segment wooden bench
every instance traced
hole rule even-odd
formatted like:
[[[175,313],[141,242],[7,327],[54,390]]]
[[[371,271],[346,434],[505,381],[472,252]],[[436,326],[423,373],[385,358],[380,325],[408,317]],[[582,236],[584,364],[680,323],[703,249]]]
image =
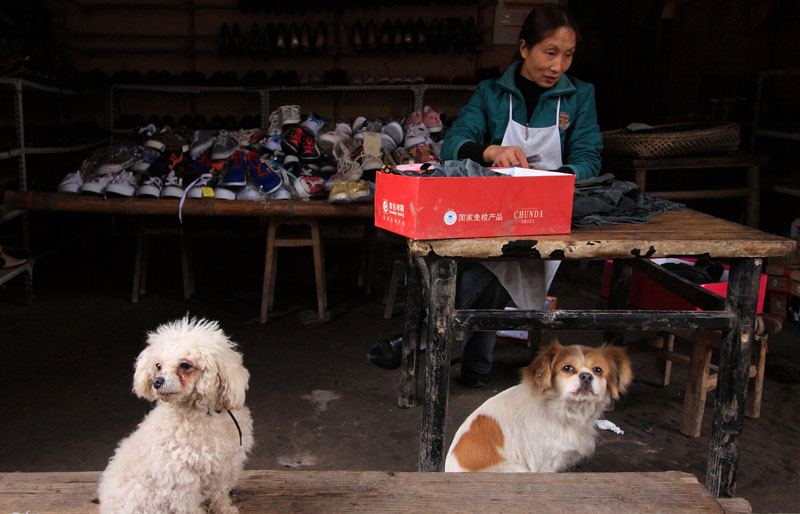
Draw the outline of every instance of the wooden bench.
[[[408,512],[463,513],[467,512],[540,513],[586,512],[735,513],[751,513],[749,502],[740,498],[713,498],[693,475],[681,472],[520,474],[351,471],[247,471],[233,494],[235,504],[241,513],[286,512],[309,512],[332,513],[357,511],[371,513]],[[0,512],[73,513],[97,513],[96,487],[100,472],[67,472],[63,473],[0,473]]]

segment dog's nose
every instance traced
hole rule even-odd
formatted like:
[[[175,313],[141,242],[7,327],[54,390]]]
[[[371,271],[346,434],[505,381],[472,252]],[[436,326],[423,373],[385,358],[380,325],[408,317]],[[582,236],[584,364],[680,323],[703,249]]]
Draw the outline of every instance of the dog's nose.
[[[158,389],[164,385],[165,381],[166,380],[162,377],[160,376],[155,378],[152,380],[153,388]]]
[[[579,379],[583,382],[588,383],[592,382],[593,378],[592,374],[588,372],[583,372],[579,374]]]

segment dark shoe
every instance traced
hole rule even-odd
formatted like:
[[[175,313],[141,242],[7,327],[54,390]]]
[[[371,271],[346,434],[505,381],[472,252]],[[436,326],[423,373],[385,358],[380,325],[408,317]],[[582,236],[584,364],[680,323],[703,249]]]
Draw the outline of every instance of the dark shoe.
[[[402,334],[397,336],[391,337],[380,341],[373,346],[368,352],[368,360],[381,368],[391,370],[399,368],[401,363],[402,338]]]
[[[228,57],[230,54],[230,30],[227,23],[223,23],[218,34],[217,42],[217,46],[218,54],[222,57]]]
[[[474,372],[465,368],[462,368],[460,378],[459,376],[459,381],[463,386],[471,388],[479,388],[487,386],[491,383],[491,373],[483,374]]]
[[[364,49],[364,34],[362,25],[360,20],[356,20],[352,27],[351,46],[355,53],[361,53]]]

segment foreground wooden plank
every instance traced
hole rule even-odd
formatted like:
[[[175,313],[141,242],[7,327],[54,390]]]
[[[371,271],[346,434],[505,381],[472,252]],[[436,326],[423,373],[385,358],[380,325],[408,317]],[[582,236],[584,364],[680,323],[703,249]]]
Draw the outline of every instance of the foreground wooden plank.
[[[308,512],[331,513],[359,511],[379,513],[420,512],[453,513],[476,512],[523,512],[560,513],[568,511],[693,513],[708,512],[749,512],[749,504],[743,499],[716,501],[693,475],[681,472],[623,473],[500,474],[482,473],[409,473],[342,471],[248,471],[234,494],[234,501],[241,513],[258,512]],[[69,473],[0,473],[0,512],[75,513],[97,513],[96,488],[99,472]]]

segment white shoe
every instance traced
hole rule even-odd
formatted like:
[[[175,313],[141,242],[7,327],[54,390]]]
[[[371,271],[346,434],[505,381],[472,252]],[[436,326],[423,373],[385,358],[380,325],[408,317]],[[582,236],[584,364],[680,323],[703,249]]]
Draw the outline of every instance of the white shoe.
[[[84,183],[80,170],[67,174],[58,185],[57,190],[60,193],[76,194],[80,192],[80,190]]]
[[[302,121],[300,107],[299,105],[285,105],[279,107],[281,122],[282,127],[291,124],[298,124]]]
[[[121,196],[132,197],[141,183],[142,183],[142,175],[131,171],[123,171],[115,176],[108,185],[106,189],[107,193],[115,194]]]
[[[177,175],[175,171],[171,170],[164,179],[164,187],[161,192],[161,198],[182,198],[184,191],[182,177]]]
[[[394,148],[403,143],[404,132],[402,126],[399,122],[395,121],[391,121],[383,127],[381,131],[383,135],[387,135],[393,140],[394,144]]]
[[[135,193],[136,197],[153,197],[158,198],[161,196],[161,192],[163,188],[163,182],[161,178],[156,176],[150,176],[138,187]]]
[[[411,125],[407,127],[404,146],[408,149],[423,143],[429,138],[429,132],[423,123],[416,123],[418,124]]]
[[[249,182],[237,192],[235,196],[236,200],[246,200],[257,201],[262,199],[262,191],[258,187],[254,185],[250,182]]]
[[[204,197],[203,188],[208,187],[212,179],[212,173],[204,173],[192,183],[188,187],[186,194],[186,198],[192,198],[196,199]]]
[[[282,185],[281,187],[269,195],[268,198],[271,200],[290,200],[292,197],[289,191]]]
[[[100,195],[104,194],[109,183],[113,180],[114,176],[113,174],[105,174],[101,175],[95,175],[90,181],[86,182],[81,186],[80,191],[83,193],[98,194]]]

